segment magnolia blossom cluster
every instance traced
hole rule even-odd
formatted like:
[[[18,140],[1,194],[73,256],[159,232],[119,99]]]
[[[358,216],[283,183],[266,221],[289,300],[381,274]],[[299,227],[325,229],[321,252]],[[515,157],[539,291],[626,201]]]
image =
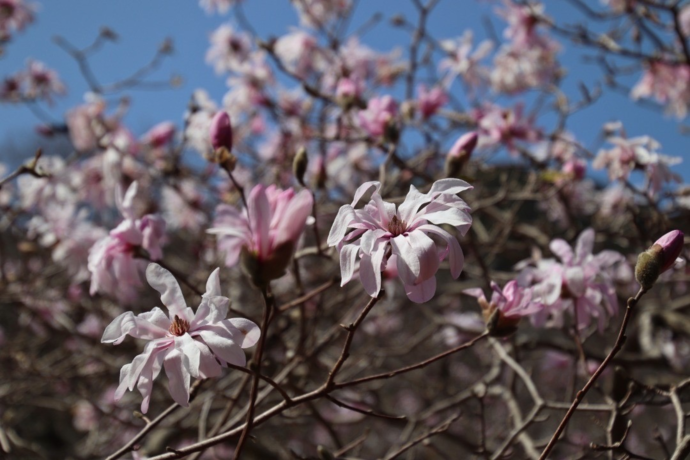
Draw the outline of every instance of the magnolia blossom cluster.
[[[20,71],[11,76],[6,77],[0,84],[0,102],[15,102],[42,100],[52,104],[54,96],[65,94],[65,87],[59,78],[57,72],[47,67],[41,62],[33,60],[28,60],[25,70]],[[1,17],[2,6],[0,3],[0,19]]]
[[[679,118],[685,118],[690,102],[690,66],[683,64],[672,64],[659,60],[648,62],[641,79],[632,89],[630,94],[633,99],[652,98],[661,104],[665,104],[667,113],[672,114]]]
[[[395,204],[385,202],[380,195],[381,183],[373,181],[362,184],[356,191],[352,204],[341,207],[328,236],[328,246],[337,246],[339,251],[343,285],[351,281],[358,269],[360,280],[366,292],[375,298],[381,290],[381,272],[388,263],[394,263],[409,299],[419,304],[432,299],[436,289],[436,276],[441,261],[448,257],[452,277],[458,278],[464,265],[464,255],[456,238],[439,226],[445,224],[453,226],[463,235],[468,231],[472,223],[468,205],[456,195],[473,187],[459,179],[444,179],[435,182],[427,194],[422,194],[412,185],[403,203],[396,209]],[[354,209],[364,195],[373,188],[370,202],[361,209]]]
[[[168,310],[168,314],[156,306],[152,311],[135,315],[130,310],[118,316],[106,328],[101,339],[102,343],[120,344],[127,335],[149,341],[141,354],[135,357],[131,364],[123,366],[120,373],[120,383],[113,397],[117,402],[127,390],[131,391],[136,387],[142,395],[141,411],[146,414],[151,399],[153,382],[163,368],[166,372],[170,394],[177,403],[186,407],[189,403],[191,378],[211,378],[219,376],[222,368],[228,365],[245,366],[246,359],[242,349],[253,346],[258,340],[261,332],[254,322],[240,318],[226,319],[230,300],[221,295],[219,268],[210,275],[200,304],[196,311],[188,307],[178,283],[169,271],[156,264],[149,264],[145,274],[149,284],[161,294],[161,300]]]
[[[494,90],[507,93],[516,93],[532,88],[548,85],[557,80],[562,72],[556,58],[560,47],[555,41],[545,34],[538,32],[540,22],[544,20],[543,13],[543,4],[519,4],[506,0],[503,8],[498,10],[499,14],[509,22],[504,34],[509,41],[500,47],[494,59],[494,65],[490,75],[491,86]]]
[[[595,321],[601,331],[608,325],[607,318],[616,314],[618,310],[618,303],[615,284],[617,280],[630,280],[631,273],[623,255],[615,251],[607,250],[593,255],[595,232],[590,228],[580,234],[573,249],[567,242],[561,239],[554,239],[549,246],[551,251],[559,259],[539,259],[534,266],[524,267],[517,281],[523,286],[533,285],[533,291],[535,298],[544,304],[545,308],[531,317],[536,325],[550,325],[554,327],[563,327],[565,313],[573,314],[579,328],[585,328]]]
[[[518,152],[518,141],[532,143],[536,142],[542,138],[542,133],[540,129],[534,126],[534,117],[524,115],[524,106],[518,103],[514,108],[510,109],[487,103],[483,106],[473,111],[473,117],[476,121],[479,128],[480,137],[479,141],[481,146],[504,145],[512,155],[516,156]]]
[[[20,31],[24,29],[29,24],[34,21],[34,13],[35,7],[30,3],[24,0],[0,0],[0,42],[5,42],[10,40],[13,32]]]
[[[681,182],[680,176],[672,172],[670,167],[682,162],[681,158],[664,155],[658,152],[661,146],[657,141],[648,136],[643,136],[632,138],[627,138],[621,124],[612,124],[611,129],[620,129],[621,135],[617,136],[610,135],[606,140],[615,146],[609,150],[604,149],[600,150],[593,163],[594,167],[599,169],[606,168],[611,180],[619,180],[626,181],[634,169],[643,170],[648,181],[647,190],[650,195],[654,195],[670,182]]]
[[[162,256],[162,245],[165,240],[166,223],[159,215],[147,214],[140,219],[136,217],[134,202],[139,185],[135,181],[130,186],[125,194],[118,201],[118,208],[125,219],[105,237],[100,240],[91,248],[88,259],[88,268],[91,273],[91,284],[90,291],[91,295],[100,292],[107,293],[115,296],[123,302],[131,301],[136,298],[138,288],[142,285],[141,274],[146,263],[137,252],[142,249],[146,251],[148,256],[152,260],[159,260]]]

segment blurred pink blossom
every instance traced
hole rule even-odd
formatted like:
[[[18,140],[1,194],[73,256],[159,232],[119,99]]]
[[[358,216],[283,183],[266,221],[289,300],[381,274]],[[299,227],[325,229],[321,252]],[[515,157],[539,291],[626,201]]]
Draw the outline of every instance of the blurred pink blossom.
[[[162,256],[161,246],[164,242],[166,223],[160,216],[149,214],[137,219],[134,213],[134,199],[136,195],[138,185],[135,181],[128,189],[124,196],[118,199],[118,207],[125,219],[105,237],[97,242],[91,249],[88,260],[88,269],[91,273],[90,295],[101,292],[113,295],[123,302],[129,302],[136,298],[138,288],[142,285],[140,277],[140,273],[146,264],[145,260],[136,258],[136,248],[142,248],[147,251],[151,260],[159,260]]]
[[[418,88],[417,107],[421,113],[422,119],[426,119],[433,115],[448,102],[448,96],[443,88],[436,86],[429,91],[425,85],[420,84]]]
[[[379,137],[384,135],[390,123],[393,122],[397,114],[398,107],[396,101],[389,95],[370,99],[366,109],[359,112],[358,117],[360,125],[371,137]]]
[[[142,136],[142,142],[149,145],[154,148],[159,148],[168,144],[173,140],[176,130],[175,124],[169,121],[165,121],[158,124],[151,128],[147,133]]]

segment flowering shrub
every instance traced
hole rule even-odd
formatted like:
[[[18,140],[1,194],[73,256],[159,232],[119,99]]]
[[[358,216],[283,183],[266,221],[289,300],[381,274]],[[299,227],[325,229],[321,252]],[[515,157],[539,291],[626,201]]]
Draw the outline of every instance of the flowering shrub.
[[[45,63],[28,56],[13,57],[44,22],[38,1],[0,0],[0,59],[18,63],[0,67],[0,110],[37,115],[36,129],[0,153],[0,458],[262,459],[475,458],[487,459],[687,458],[690,448],[686,425],[690,352],[685,236],[689,229],[690,187],[684,184],[683,145],[667,141],[668,131],[645,121],[665,113],[684,120],[690,104],[690,3],[658,0],[460,2],[428,0],[399,1],[403,14],[372,14],[378,2],[295,0],[278,6],[240,0],[192,1],[193,12],[216,25],[199,33],[208,74],[227,84],[227,92],[179,85],[182,79],[158,80],[168,60],[185,71],[196,65],[175,55],[172,40],[161,43],[148,64],[108,74],[97,63],[112,62],[110,46],[130,46],[105,26],[90,43],[73,43],[57,35]],[[185,101],[175,110],[148,101],[183,93]],[[261,35],[258,13],[287,25]],[[446,15],[455,28],[459,17],[478,26],[445,34]],[[68,70],[54,54],[62,51],[76,63]],[[636,111],[651,106],[662,109],[638,120]],[[135,90],[155,89],[177,91],[140,96]],[[383,50],[377,36],[398,44]],[[614,103],[612,89],[629,97]],[[579,61],[592,65],[578,73]]]

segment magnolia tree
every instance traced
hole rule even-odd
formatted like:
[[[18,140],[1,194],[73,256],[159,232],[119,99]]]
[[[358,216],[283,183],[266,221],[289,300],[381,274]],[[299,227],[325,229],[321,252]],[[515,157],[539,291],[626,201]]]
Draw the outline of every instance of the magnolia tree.
[[[561,23],[538,1],[500,0],[488,5],[494,37],[476,44],[471,30],[439,37],[430,26],[437,0],[412,0],[408,16],[375,16],[357,25],[354,0],[292,0],[299,21],[285,36],[257,36],[240,0],[200,0],[200,7],[219,18],[205,58],[229,87],[222,99],[196,89],[188,106],[136,137],[126,122],[128,88],[155,85],[150,74],[173,49],[169,41],[160,47],[153,61],[124,80],[109,82],[90,68],[90,58],[116,33],[104,28],[91,45],[55,40],[77,62],[91,91],[57,123],[38,125],[39,134],[71,141],[50,154],[23,151],[25,164],[0,166],[0,449],[10,458],[130,459],[219,458],[275,459],[394,458],[483,459],[686,458],[690,453],[690,434],[684,429],[690,396],[690,321],[683,231],[687,231],[690,200],[676,167],[682,158],[663,154],[653,132],[628,132],[620,121],[603,124],[601,144],[593,148],[570,126],[573,113],[592,110],[605,92],[616,91],[682,120],[690,104],[690,3],[682,0],[563,0],[580,16]],[[67,91],[57,71],[30,60],[24,69],[2,75],[0,102],[55,114],[50,103]],[[0,45],[8,53],[17,34],[30,34],[39,9],[30,0],[0,0]],[[565,47],[596,63],[599,82],[568,92],[562,58]],[[400,50],[375,51],[363,41],[371,27],[400,29],[409,37]]]

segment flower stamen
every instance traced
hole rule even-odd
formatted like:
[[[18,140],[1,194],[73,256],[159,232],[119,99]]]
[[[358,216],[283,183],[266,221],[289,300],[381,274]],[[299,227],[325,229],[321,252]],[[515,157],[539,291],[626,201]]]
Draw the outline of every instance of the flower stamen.
[[[169,333],[175,336],[182,336],[188,331],[190,326],[189,322],[183,319],[179,318],[179,316],[175,315],[174,319],[169,329]]]

